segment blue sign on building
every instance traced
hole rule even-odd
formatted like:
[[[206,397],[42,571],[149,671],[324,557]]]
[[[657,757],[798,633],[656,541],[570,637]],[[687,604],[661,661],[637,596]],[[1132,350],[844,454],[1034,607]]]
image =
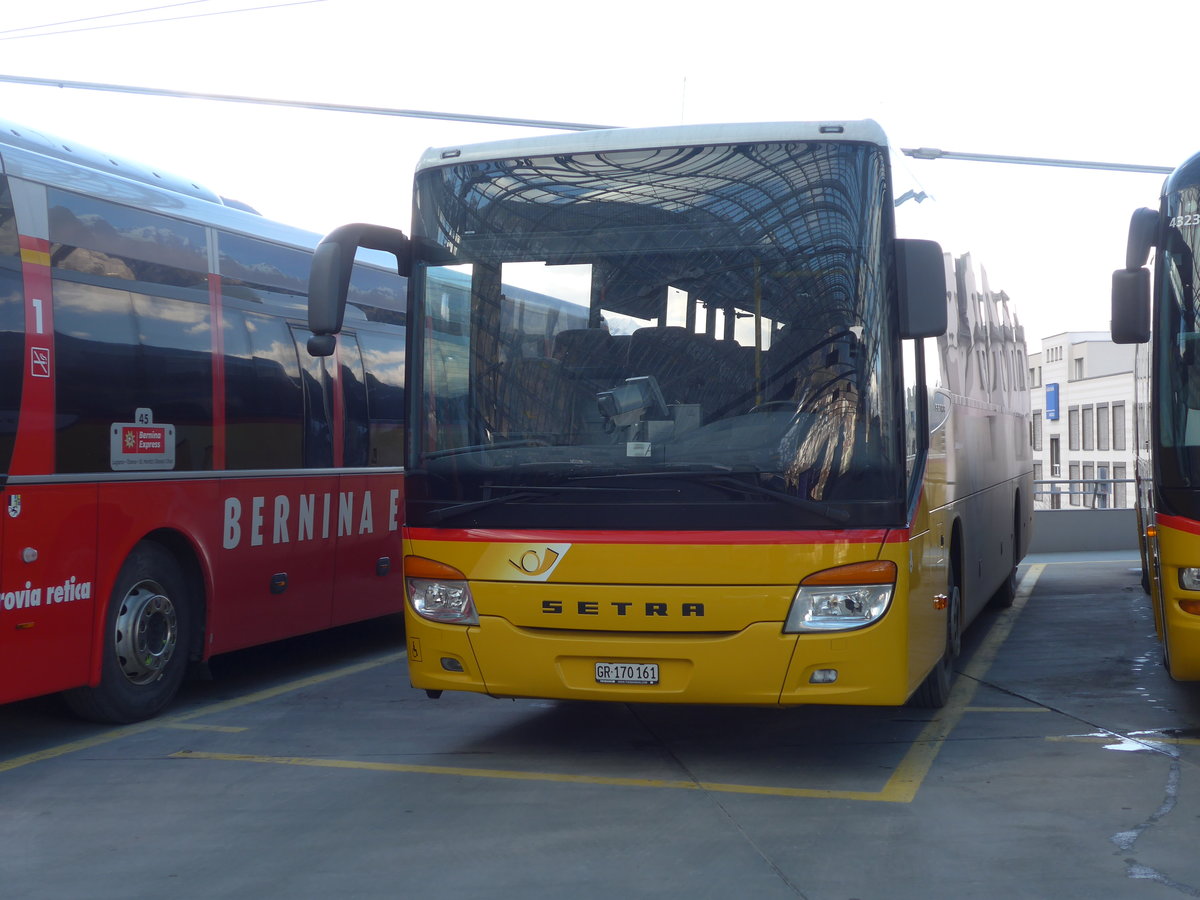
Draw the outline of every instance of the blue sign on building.
[[[1054,421],[1059,419],[1059,383],[1048,383],[1045,387],[1045,416],[1047,420]]]

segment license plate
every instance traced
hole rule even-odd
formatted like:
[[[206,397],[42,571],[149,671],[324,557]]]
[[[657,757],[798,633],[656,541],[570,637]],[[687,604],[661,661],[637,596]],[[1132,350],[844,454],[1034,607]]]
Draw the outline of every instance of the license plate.
[[[659,668],[657,663],[595,662],[595,679],[597,683],[608,684],[657,684],[659,680]]]

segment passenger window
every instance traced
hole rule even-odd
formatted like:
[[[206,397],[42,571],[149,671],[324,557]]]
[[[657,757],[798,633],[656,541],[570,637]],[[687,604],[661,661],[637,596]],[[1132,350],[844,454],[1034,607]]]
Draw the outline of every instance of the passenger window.
[[[393,334],[359,331],[358,339],[364,363],[369,427],[369,443],[368,464],[374,466],[400,466],[404,461],[405,386],[404,375],[405,349],[403,332]]]
[[[181,287],[192,287],[207,284],[208,262],[206,232],[202,226],[52,188],[47,191],[49,206],[49,231],[52,267],[90,276]]]
[[[57,430],[56,462],[58,472],[95,472],[113,469],[110,429],[117,424],[133,423],[137,409],[149,409],[153,423],[174,426],[176,441],[173,470],[211,469],[213,465],[211,329],[206,293],[197,292],[196,301],[112,289],[66,277],[55,277],[53,298],[55,331]]]
[[[304,314],[307,310],[307,282],[311,255],[307,252],[277,245],[235,234],[221,233],[218,238],[221,279],[225,296],[250,303],[263,303]]]
[[[224,313],[226,440],[226,467],[232,469],[274,469],[299,468],[302,464],[303,430],[303,397],[295,348],[287,324],[279,318],[227,308]]]

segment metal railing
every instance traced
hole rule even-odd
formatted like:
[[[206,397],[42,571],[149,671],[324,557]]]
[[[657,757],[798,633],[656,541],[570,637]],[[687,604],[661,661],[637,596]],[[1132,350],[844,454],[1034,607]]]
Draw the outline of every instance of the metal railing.
[[[1110,478],[1066,479],[1054,478],[1035,481],[1034,502],[1035,510],[1075,508],[1105,509],[1114,508],[1133,508],[1136,500],[1135,491],[1130,488],[1118,493],[1116,485],[1133,485],[1136,481],[1131,478],[1118,479]],[[1061,489],[1062,484],[1066,486],[1065,490]]]

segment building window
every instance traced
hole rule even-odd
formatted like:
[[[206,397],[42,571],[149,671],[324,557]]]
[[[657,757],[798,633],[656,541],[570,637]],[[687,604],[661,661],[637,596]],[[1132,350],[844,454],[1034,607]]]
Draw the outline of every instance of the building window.
[[[1043,450],[1042,441],[1042,412],[1039,410],[1033,412],[1031,422],[1031,434],[1032,450],[1039,451]]]
[[[1098,484],[1093,480],[1095,476],[1095,470],[1094,463],[1083,463],[1082,470],[1082,475],[1084,482],[1082,486],[1083,492],[1082,496],[1083,500],[1083,505],[1093,508],[1098,506]]]
[[[1080,464],[1073,462],[1068,465],[1070,483],[1068,487],[1070,498],[1070,505],[1075,506],[1080,505],[1080,498],[1082,490],[1082,486],[1079,482],[1080,476]]]
[[[1097,450],[1106,451],[1110,449],[1110,432],[1109,405],[1106,403],[1100,403],[1096,405],[1096,432]]]
[[[1112,491],[1112,486],[1109,480],[1109,467],[1106,465],[1097,465],[1097,481],[1096,508],[1100,508],[1105,509],[1109,508],[1109,501]]]
[[[1092,405],[1089,404],[1082,407],[1082,449],[1086,451],[1090,451],[1094,449],[1094,410]]]
[[[1039,462],[1034,462],[1033,466],[1034,494],[1035,502],[1043,499],[1048,493],[1047,486],[1039,483],[1043,480],[1043,464]]]
[[[1084,361],[1082,357],[1072,359],[1072,380],[1082,380],[1084,377]]]
[[[1125,406],[1124,402],[1112,403],[1112,450],[1126,450],[1126,437]]]
[[[1080,449],[1080,420],[1079,407],[1073,406],[1069,407],[1068,416],[1069,450],[1076,451]]]
[[[1113,469],[1113,504],[1114,508],[1126,508],[1127,502],[1127,497],[1126,490],[1127,486],[1124,482],[1127,477],[1125,464],[1114,464]]]

